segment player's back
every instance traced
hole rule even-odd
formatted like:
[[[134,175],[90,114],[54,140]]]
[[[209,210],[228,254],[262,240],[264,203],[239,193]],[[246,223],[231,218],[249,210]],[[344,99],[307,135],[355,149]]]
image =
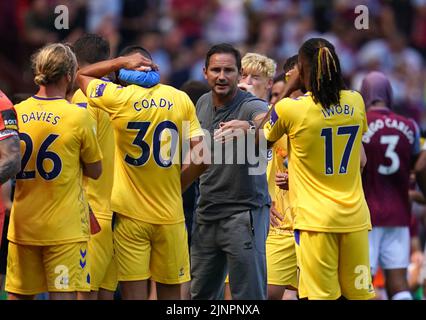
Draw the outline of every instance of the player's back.
[[[362,132],[366,129],[364,104],[361,96],[355,91],[341,90],[340,105],[330,106],[327,110],[319,104],[315,104],[310,93],[295,99],[287,100],[290,121],[288,133],[290,139],[289,178],[290,201],[296,212],[295,228],[327,232],[347,232],[365,229],[369,225],[368,210],[362,190],[360,171],[360,153]],[[279,116],[285,118],[287,113]]]
[[[371,108],[367,113],[367,117],[369,125],[368,130],[363,137],[363,141],[368,161],[362,175],[365,196],[371,212],[373,226],[408,226],[410,221],[410,207],[408,194],[409,186],[409,178],[413,157],[420,152],[419,131],[414,121],[398,115],[386,108],[376,109]]]
[[[20,128],[21,149],[22,157],[21,171],[17,176],[16,188],[12,210],[11,227],[9,233],[9,238],[17,243],[47,245],[88,239],[87,203],[84,198],[82,190],[82,170],[81,161],[89,163],[99,161],[100,157],[94,133],[95,127],[86,110],[70,103],[60,98],[43,98],[34,96],[16,105]],[[18,222],[24,221],[25,225]]]
[[[125,87],[96,80],[90,83],[87,90],[89,102],[106,111],[110,114],[115,134],[116,147],[114,184],[112,195],[112,209],[121,214],[150,223],[172,224],[184,221],[180,183],[181,161],[180,162],[182,141],[192,136],[203,135],[195,114],[195,109],[189,98],[185,93],[170,86],[159,84],[151,88],[145,88],[134,85]]]

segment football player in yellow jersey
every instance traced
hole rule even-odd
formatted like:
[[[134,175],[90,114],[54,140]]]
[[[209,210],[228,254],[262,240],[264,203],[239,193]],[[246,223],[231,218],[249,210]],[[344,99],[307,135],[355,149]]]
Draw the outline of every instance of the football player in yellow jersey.
[[[84,294],[84,298],[93,299],[112,300],[118,283],[116,262],[113,253],[113,236],[111,223],[112,217],[112,213],[110,204],[113,181],[114,163],[114,135],[109,116],[106,112],[87,103],[87,98],[79,88],[73,95],[71,102],[86,108],[96,122],[97,132],[97,139],[101,149],[103,157],[102,161],[103,171],[99,179],[95,180],[87,179],[83,182],[90,208],[96,217],[101,227],[101,231],[91,237],[89,244],[89,255],[91,259],[91,294]],[[108,59],[110,55],[110,50],[109,43],[100,36],[93,34],[86,34],[81,37],[74,43],[73,48],[80,68],[93,63]]]
[[[99,222],[101,228],[100,232],[92,236],[89,242],[89,254],[93,263],[91,265],[91,294],[84,294],[84,299],[89,299],[112,300],[118,283],[117,276],[117,269],[113,249],[112,217],[111,204],[111,195],[113,183],[114,165],[114,153],[115,149],[113,128],[108,113],[87,103],[87,98],[79,88],[73,96],[72,102],[87,108],[87,109],[96,122],[97,126],[97,138],[102,151],[103,157],[102,162],[103,168],[103,172],[100,178],[96,180],[86,179],[85,184],[85,189],[90,207]],[[99,35],[93,34],[85,34],[74,43],[73,48],[76,55],[79,66],[81,67],[108,59],[110,55],[110,50],[109,43]],[[106,81],[111,81],[107,78],[101,78]],[[139,71],[133,71],[135,74]]]
[[[270,216],[271,226],[266,243],[268,276],[268,299],[272,300],[291,299],[295,299],[295,293],[293,290],[297,290],[297,261],[294,235],[293,230],[294,212],[291,208],[288,191],[286,188],[281,188],[275,183],[281,179],[285,179],[287,175],[288,159],[287,135],[283,135],[279,140],[275,142],[268,155],[268,164],[267,171],[269,192],[272,200]],[[295,71],[298,57],[296,55],[289,58],[285,63],[283,68],[285,72],[274,80],[274,86],[281,81],[285,84],[290,75]],[[303,94],[299,89],[290,93],[290,97],[295,98]],[[284,86],[279,84],[280,91],[276,92],[280,98],[284,91]],[[285,297],[284,294],[286,289],[292,290]],[[275,105],[279,101],[275,100],[273,104],[271,96],[271,106]]]
[[[102,76],[123,68],[143,70],[142,66],[156,66],[151,62],[149,53],[141,47],[134,47],[125,56],[91,65],[80,70],[77,76],[78,85],[86,95],[90,104],[102,109],[109,113],[114,129],[116,146],[114,183],[111,203],[112,209],[116,214],[116,221],[114,227],[114,245],[118,266],[118,275],[123,299],[147,299],[147,279],[152,278],[157,284],[157,294],[159,299],[180,299],[180,284],[189,280],[189,261],[181,194],[182,189],[190,184],[206,167],[202,164],[189,171],[185,170],[181,179],[181,165],[179,159],[183,141],[189,140],[194,148],[202,140],[203,132],[196,117],[194,106],[186,94],[172,87],[160,84],[148,89],[134,85],[124,86],[100,80]]]
[[[271,111],[266,134],[269,144],[273,144],[285,133],[289,138],[289,190],[290,202],[295,214],[294,226],[300,272],[299,285],[299,297],[311,299],[368,299],[374,297],[374,290],[371,283],[368,242],[368,231],[371,227],[370,216],[362,188],[360,171],[362,150],[361,138],[367,127],[364,103],[359,93],[353,91],[345,90],[340,68],[340,64],[332,44],[322,38],[314,38],[305,42],[299,50],[298,66],[301,81],[308,93],[296,99],[287,98],[280,101]],[[296,72],[294,78],[289,80],[292,84],[299,76]]]
[[[96,125],[86,109],[69,103],[64,99],[74,80],[77,66],[75,55],[68,46],[61,44],[51,44],[41,49],[33,58],[35,76],[34,81],[40,87],[37,94],[15,106],[20,124],[20,132],[22,157],[21,170],[18,174],[8,233],[9,247],[7,268],[6,287],[10,299],[30,299],[39,293],[48,291],[51,299],[75,299],[78,291],[90,291],[89,259],[87,255],[87,243],[89,236],[88,206],[82,188],[83,175],[97,180],[102,171],[100,150],[96,138]]]

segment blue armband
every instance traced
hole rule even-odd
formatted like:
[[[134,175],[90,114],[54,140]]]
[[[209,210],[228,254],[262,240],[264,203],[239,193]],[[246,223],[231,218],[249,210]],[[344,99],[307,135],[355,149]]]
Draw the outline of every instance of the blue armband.
[[[121,69],[120,68],[118,78],[122,81],[132,84],[135,84],[143,87],[148,88],[152,87],[156,85],[160,82],[160,75],[158,71],[150,71],[146,72],[133,70]]]

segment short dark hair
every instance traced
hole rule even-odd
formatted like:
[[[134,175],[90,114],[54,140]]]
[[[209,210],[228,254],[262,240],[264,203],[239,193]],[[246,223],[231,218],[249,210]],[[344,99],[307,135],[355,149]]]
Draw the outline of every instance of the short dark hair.
[[[189,97],[193,103],[195,105],[200,97],[204,94],[210,91],[210,87],[205,83],[200,81],[194,80],[189,80],[182,85],[180,89],[181,90],[188,94]]]
[[[297,54],[293,56],[292,56],[285,61],[283,68],[284,73],[286,73],[294,68],[294,67],[298,62],[298,56]]]
[[[120,51],[119,56],[127,56],[131,54],[139,52],[141,54],[145,57],[151,60],[152,60],[151,54],[150,54],[148,50],[140,46],[136,45],[129,45],[131,46],[127,46]]]
[[[110,47],[108,41],[96,34],[85,34],[77,40],[73,45],[72,48],[76,56],[79,65],[86,64],[91,64],[108,59],[110,55]]]
[[[241,55],[239,51],[231,45],[227,43],[223,43],[212,46],[206,54],[205,66],[206,70],[208,68],[211,56],[214,54],[223,53],[228,53],[234,55],[236,62],[238,70],[241,70]]]
[[[280,74],[276,76],[273,80],[273,84],[274,84],[281,81],[285,82],[285,73],[280,73]]]

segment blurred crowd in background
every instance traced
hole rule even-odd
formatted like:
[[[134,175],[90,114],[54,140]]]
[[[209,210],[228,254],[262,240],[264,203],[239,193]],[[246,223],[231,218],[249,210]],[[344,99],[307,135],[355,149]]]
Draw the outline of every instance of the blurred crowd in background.
[[[424,60],[426,56],[426,0],[223,0],[12,0],[0,2],[0,88],[11,96],[17,93],[34,91],[29,57],[36,49],[49,42],[63,41],[72,43],[85,32],[97,33],[109,40],[113,49],[113,55],[126,45],[137,44],[147,48],[153,55],[153,59],[160,67],[162,82],[179,88],[188,79],[203,80],[202,69],[206,52],[212,43],[227,42],[237,46],[243,52],[257,52],[275,59],[280,69],[285,59],[297,53],[299,47],[305,39],[315,36],[325,37],[334,44],[340,58],[347,85],[354,89],[359,89],[361,79],[366,72],[375,69],[382,70],[390,77],[395,95],[395,107],[399,112],[412,117],[426,130],[425,98],[426,94]],[[55,29],[55,7],[59,5],[66,5],[69,11],[69,29]],[[356,17],[355,7],[362,4],[368,7],[368,29],[358,30],[354,24]]]
[[[113,56],[126,46],[132,44],[143,46],[151,52],[154,60],[160,67],[161,82],[179,88],[188,80],[204,80],[203,69],[206,53],[212,44],[226,42],[235,45],[243,55],[247,52],[254,52],[266,55],[274,59],[278,65],[277,73],[281,73],[284,61],[295,54],[302,43],[308,38],[318,36],[328,39],[336,47],[348,88],[358,90],[365,74],[372,70],[380,70],[390,78],[394,94],[394,110],[416,120],[422,130],[423,136],[426,136],[426,0],[170,0],[1,0],[0,5],[0,89],[12,98],[21,94],[35,93],[35,88],[29,57],[39,48],[46,44],[59,41],[72,43],[84,33],[98,33],[110,42]],[[420,229],[420,242],[424,247],[425,237],[426,206],[415,204],[413,218],[419,218],[413,229]],[[59,5],[66,5],[69,13],[69,29],[55,29],[55,8]],[[357,29],[354,22],[359,15],[355,10],[356,5],[365,5],[368,9],[368,29]],[[415,279],[413,289],[418,287]]]

